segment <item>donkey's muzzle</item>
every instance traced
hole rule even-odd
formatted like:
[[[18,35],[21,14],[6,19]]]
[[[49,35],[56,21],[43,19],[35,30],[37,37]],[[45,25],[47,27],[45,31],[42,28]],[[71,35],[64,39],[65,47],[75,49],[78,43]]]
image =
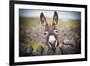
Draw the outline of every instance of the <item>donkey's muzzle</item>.
[[[49,38],[49,42],[48,43],[49,47],[54,49],[55,48],[57,47],[58,43],[58,42],[55,37],[54,35],[50,35]]]
[[[49,47],[53,48],[57,47],[56,46],[55,47],[56,41],[52,42],[49,42]]]
[[[57,40],[54,40],[56,41],[50,42],[48,43],[49,47],[54,49],[55,48],[56,48],[58,44]]]

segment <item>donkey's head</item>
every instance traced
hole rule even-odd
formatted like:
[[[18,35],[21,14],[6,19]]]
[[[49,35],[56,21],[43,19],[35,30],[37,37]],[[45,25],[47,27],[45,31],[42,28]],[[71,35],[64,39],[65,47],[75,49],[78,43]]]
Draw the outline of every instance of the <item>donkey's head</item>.
[[[53,21],[51,25],[49,25],[43,13],[40,14],[41,25],[42,24],[44,28],[44,34],[46,38],[46,43],[48,46],[49,47],[53,49],[55,49],[58,45],[59,43],[58,38],[57,34],[58,36],[58,31],[56,26],[58,23],[58,16],[57,12],[54,12]]]

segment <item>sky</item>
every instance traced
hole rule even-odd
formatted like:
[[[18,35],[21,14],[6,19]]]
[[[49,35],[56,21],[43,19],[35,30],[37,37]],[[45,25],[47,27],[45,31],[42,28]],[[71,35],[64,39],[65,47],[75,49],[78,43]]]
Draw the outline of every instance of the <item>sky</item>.
[[[43,12],[44,16],[47,18],[53,18],[54,12],[55,11],[45,10],[39,10],[25,9],[19,9],[19,13],[20,17],[28,17],[29,18],[34,17],[39,18],[40,17],[40,13]],[[72,11],[74,12],[70,11],[56,11],[58,14],[59,19],[61,19],[63,21],[76,20],[76,21],[81,19],[81,13],[80,12],[76,12]]]

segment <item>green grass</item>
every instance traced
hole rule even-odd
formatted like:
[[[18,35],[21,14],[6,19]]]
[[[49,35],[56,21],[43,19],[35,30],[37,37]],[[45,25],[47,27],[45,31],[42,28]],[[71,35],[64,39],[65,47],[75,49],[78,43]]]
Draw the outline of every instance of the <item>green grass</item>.
[[[61,27],[73,27],[80,26],[80,22],[70,21],[68,22],[60,22],[62,23],[58,25]]]
[[[35,26],[40,24],[40,19],[36,18],[20,18],[20,23],[26,26],[32,26],[30,27]]]
[[[35,51],[37,47],[38,47],[36,43],[34,42],[32,42],[31,46]]]

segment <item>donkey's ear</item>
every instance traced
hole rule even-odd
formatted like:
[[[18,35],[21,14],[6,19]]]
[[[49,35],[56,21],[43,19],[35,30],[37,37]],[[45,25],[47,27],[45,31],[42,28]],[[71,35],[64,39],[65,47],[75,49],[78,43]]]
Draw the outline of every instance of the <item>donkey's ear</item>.
[[[56,11],[54,12],[53,21],[53,25],[57,25],[58,23],[58,15]]]
[[[47,21],[43,13],[41,13],[40,16],[40,20],[43,26],[44,24],[44,26],[49,24],[47,22]]]

